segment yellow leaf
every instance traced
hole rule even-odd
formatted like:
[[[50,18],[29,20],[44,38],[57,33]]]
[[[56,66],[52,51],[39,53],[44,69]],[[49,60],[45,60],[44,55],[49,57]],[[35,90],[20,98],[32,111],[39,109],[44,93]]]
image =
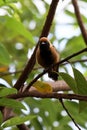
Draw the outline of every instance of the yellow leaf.
[[[40,81],[38,81],[34,83],[33,86],[34,87],[40,92],[43,93],[51,93],[52,91],[52,87],[47,83]]]
[[[8,69],[8,67],[0,67],[0,72],[6,72]]]

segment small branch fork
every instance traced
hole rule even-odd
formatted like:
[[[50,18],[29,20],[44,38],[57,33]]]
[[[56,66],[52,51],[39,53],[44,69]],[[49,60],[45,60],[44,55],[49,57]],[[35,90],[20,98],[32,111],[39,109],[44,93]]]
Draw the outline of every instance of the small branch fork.
[[[33,84],[34,83],[42,76],[47,73],[50,69],[50,68],[54,66],[59,65],[65,62],[78,55],[84,52],[87,52],[87,48],[85,48],[67,57],[56,64],[55,64],[47,69],[45,70],[33,79],[26,88],[26,90],[25,91],[30,89],[30,88]]]
[[[69,56],[63,60],[62,60],[58,63],[52,66],[51,67],[55,66],[55,65],[59,65],[63,63],[76,56],[86,51],[87,51],[87,48],[85,48],[80,51]],[[30,82],[25,91],[25,92],[28,91],[33,84],[35,82],[43,75],[48,72],[48,71],[50,68],[50,66],[47,70],[45,70],[41,73],[35,78]],[[71,119],[75,125],[79,130],[81,130],[78,125],[73,118],[63,103],[62,98],[58,98],[61,99],[60,101],[63,107],[66,111],[68,115]],[[35,95],[34,94],[34,96],[35,96]],[[45,96],[45,98],[46,98],[46,97]]]

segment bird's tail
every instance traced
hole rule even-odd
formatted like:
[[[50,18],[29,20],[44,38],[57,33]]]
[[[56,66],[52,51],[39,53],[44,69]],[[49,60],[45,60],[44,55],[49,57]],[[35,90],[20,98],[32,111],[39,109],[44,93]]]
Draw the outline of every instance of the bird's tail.
[[[58,74],[54,71],[50,71],[52,72],[48,72],[48,76],[54,80],[56,81],[58,78]]]
[[[58,66],[55,66],[55,67],[50,70],[49,69],[48,75],[49,77],[56,81],[57,79],[58,81]]]

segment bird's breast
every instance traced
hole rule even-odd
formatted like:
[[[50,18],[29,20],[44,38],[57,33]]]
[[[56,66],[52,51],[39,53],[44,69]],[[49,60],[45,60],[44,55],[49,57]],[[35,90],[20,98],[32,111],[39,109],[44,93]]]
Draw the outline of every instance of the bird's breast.
[[[43,66],[49,67],[52,63],[53,65],[54,59],[52,55],[51,51],[43,51],[45,52],[40,52],[40,55],[42,60],[42,62],[43,60],[45,65]]]
[[[41,51],[38,49],[37,51],[37,55],[36,55],[38,63],[43,67],[46,68],[53,64],[55,62],[55,58],[56,58],[52,53],[49,49],[49,51],[47,50],[48,51],[44,50],[46,51]]]

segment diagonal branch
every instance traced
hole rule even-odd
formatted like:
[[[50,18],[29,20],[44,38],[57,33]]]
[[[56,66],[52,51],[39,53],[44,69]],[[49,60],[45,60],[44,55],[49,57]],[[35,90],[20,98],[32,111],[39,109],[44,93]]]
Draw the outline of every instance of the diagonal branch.
[[[50,69],[51,68],[54,66],[59,65],[63,63],[76,56],[82,53],[87,51],[87,48],[85,48],[69,56],[57,63],[45,70],[34,78],[28,85],[25,91],[29,89],[30,89],[30,88],[33,84],[34,83],[42,76],[47,73]]]
[[[19,78],[14,86],[14,89],[15,87],[18,91],[19,90],[26,80],[28,76],[31,72],[36,62],[36,51],[38,46],[38,42],[33,53],[30,59],[24,69]],[[53,1],[55,0],[52,0],[52,3],[51,3],[49,11],[44,25],[42,32],[40,37],[44,36],[48,37],[47,36],[51,27],[52,22],[54,17],[57,5],[57,4],[59,1],[60,0]]]
[[[52,0],[52,3],[51,3],[49,11],[47,16],[46,21],[45,23],[40,37],[44,37],[42,36],[47,37],[48,35],[49,31],[52,24],[53,19],[56,11],[57,5],[59,1],[60,0]]]
[[[18,91],[19,90],[26,80],[28,76],[31,72],[35,64],[36,60],[35,55],[36,55],[37,45],[36,47],[33,54],[32,55],[30,59],[24,69],[17,81],[15,85],[14,84],[14,89],[15,87]]]
[[[82,35],[86,45],[87,45],[87,30],[86,30],[83,22],[81,16],[80,11],[78,5],[77,0],[72,0],[73,5],[74,7],[75,13],[79,26],[82,33]]]
[[[15,88],[19,90],[20,88],[23,84],[32,70],[34,66],[36,61],[36,56],[35,58],[37,48],[38,46],[38,42],[36,46],[36,47],[31,57],[23,71],[19,78],[14,86]],[[52,21],[54,17],[55,12],[57,5],[57,4],[59,0],[56,1],[56,2],[53,0],[50,7],[48,15],[46,21],[44,25],[44,28],[43,29],[40,37],[43,36],[47,36],[49,32],[52,22]]]
[[[87,62],[87,59],[77,59],[79,60],[74,60],[67,62],[66,62],[60,65],[65,65],[71,63],[69,64],[74,64],[78,62],[81,63],[83,63]]]

